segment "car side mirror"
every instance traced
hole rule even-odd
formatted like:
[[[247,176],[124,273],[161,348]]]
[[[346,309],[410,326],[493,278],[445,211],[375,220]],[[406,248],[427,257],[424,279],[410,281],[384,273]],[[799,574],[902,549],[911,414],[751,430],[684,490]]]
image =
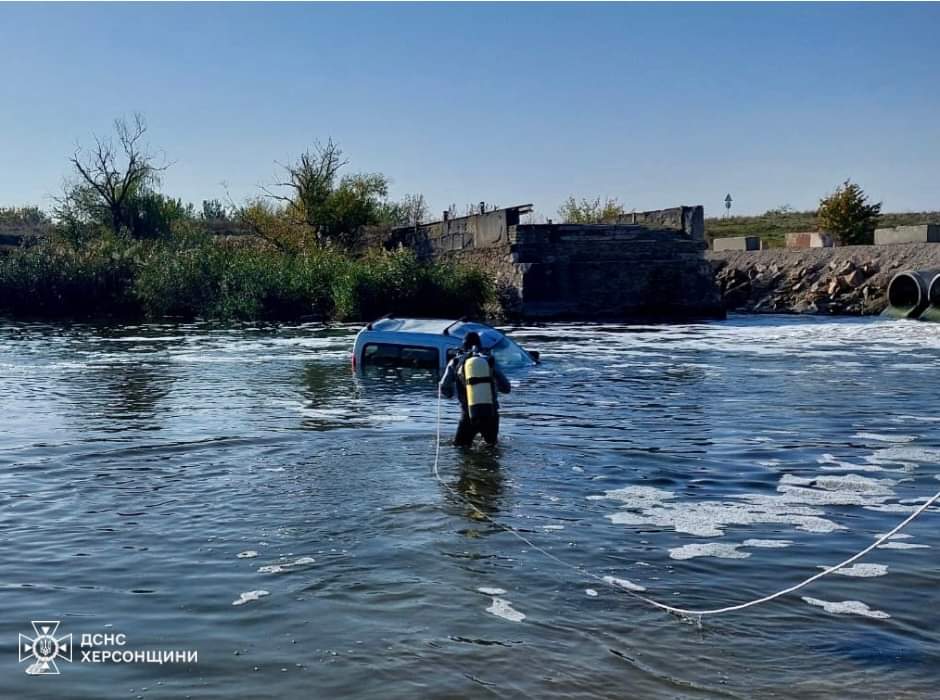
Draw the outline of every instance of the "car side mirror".
[[[540,361],[540,352],[535,350],[527,350],[528,355],[531,357],[534,362],[538,364]]]

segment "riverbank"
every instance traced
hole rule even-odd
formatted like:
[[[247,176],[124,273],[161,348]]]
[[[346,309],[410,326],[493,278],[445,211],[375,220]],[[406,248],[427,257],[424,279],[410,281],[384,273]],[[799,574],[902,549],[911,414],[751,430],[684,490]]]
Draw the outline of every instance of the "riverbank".
[[[717,282],[728,310],[758,313],[790,313],[868,315],[881,313],[887,305],[886,290],[891,278],[902,270],[940,269],[940,245],[928,243],[915,243],[886,246],[851,246],[823,249],[740,251],[707,252],[707,257],[715,270]]]

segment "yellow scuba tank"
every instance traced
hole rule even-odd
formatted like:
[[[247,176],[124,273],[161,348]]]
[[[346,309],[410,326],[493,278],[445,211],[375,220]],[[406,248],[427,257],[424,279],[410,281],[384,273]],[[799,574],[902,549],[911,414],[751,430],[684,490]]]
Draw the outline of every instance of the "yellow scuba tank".
[[[485,356],[473,352],[462,364],[461,372],[466,391],[468,415],[472,418],[486,417],[495,415],[495,402],[493,377],[489,361]]]

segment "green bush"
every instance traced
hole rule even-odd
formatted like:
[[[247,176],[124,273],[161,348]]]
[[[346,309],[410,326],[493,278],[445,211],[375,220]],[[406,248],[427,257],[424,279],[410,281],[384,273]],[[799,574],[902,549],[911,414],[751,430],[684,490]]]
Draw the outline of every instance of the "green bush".
[[[474,269],[439,263],[421,263],[411,251],[402,250],[392,253],[373,254],[361,260],[349,263],[335,281],[333,287],[336,316],[341,319],[371,319],[387,313],[410,316],[446,316],[479,315],[485,306],[494,296],[491,282],[486,275]]]
[[[38,245],[18,249],[0,259],[0,308],[16,315],[42,317],[83,317],[114,315],[133,316],[140,312],[132,291],[135,276],[143,251],[139,245],[111,237],[104,237],[89,245],[79,247],[62,240],[46,241]]]
[[[330,295],[330,284],[336,262],[330,254],[294,255],[264,249],[220,245],[203,237],[195,237],[158,246],[140,272],[135,285],[135,293],[147,315],[153,317],[171,316],[255,320],[289,320],[312,316],[331,317],[333,304]]]

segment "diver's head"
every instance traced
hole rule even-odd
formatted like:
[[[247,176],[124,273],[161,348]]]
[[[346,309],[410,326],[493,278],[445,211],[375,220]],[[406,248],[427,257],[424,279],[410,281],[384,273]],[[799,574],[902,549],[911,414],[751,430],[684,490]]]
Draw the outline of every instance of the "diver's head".
[[[481,342],[480,335],[474,331],[470,331],[465,336],[463,340],[463,349],[468,351],[476,347],[477,348],[481,347]]]

